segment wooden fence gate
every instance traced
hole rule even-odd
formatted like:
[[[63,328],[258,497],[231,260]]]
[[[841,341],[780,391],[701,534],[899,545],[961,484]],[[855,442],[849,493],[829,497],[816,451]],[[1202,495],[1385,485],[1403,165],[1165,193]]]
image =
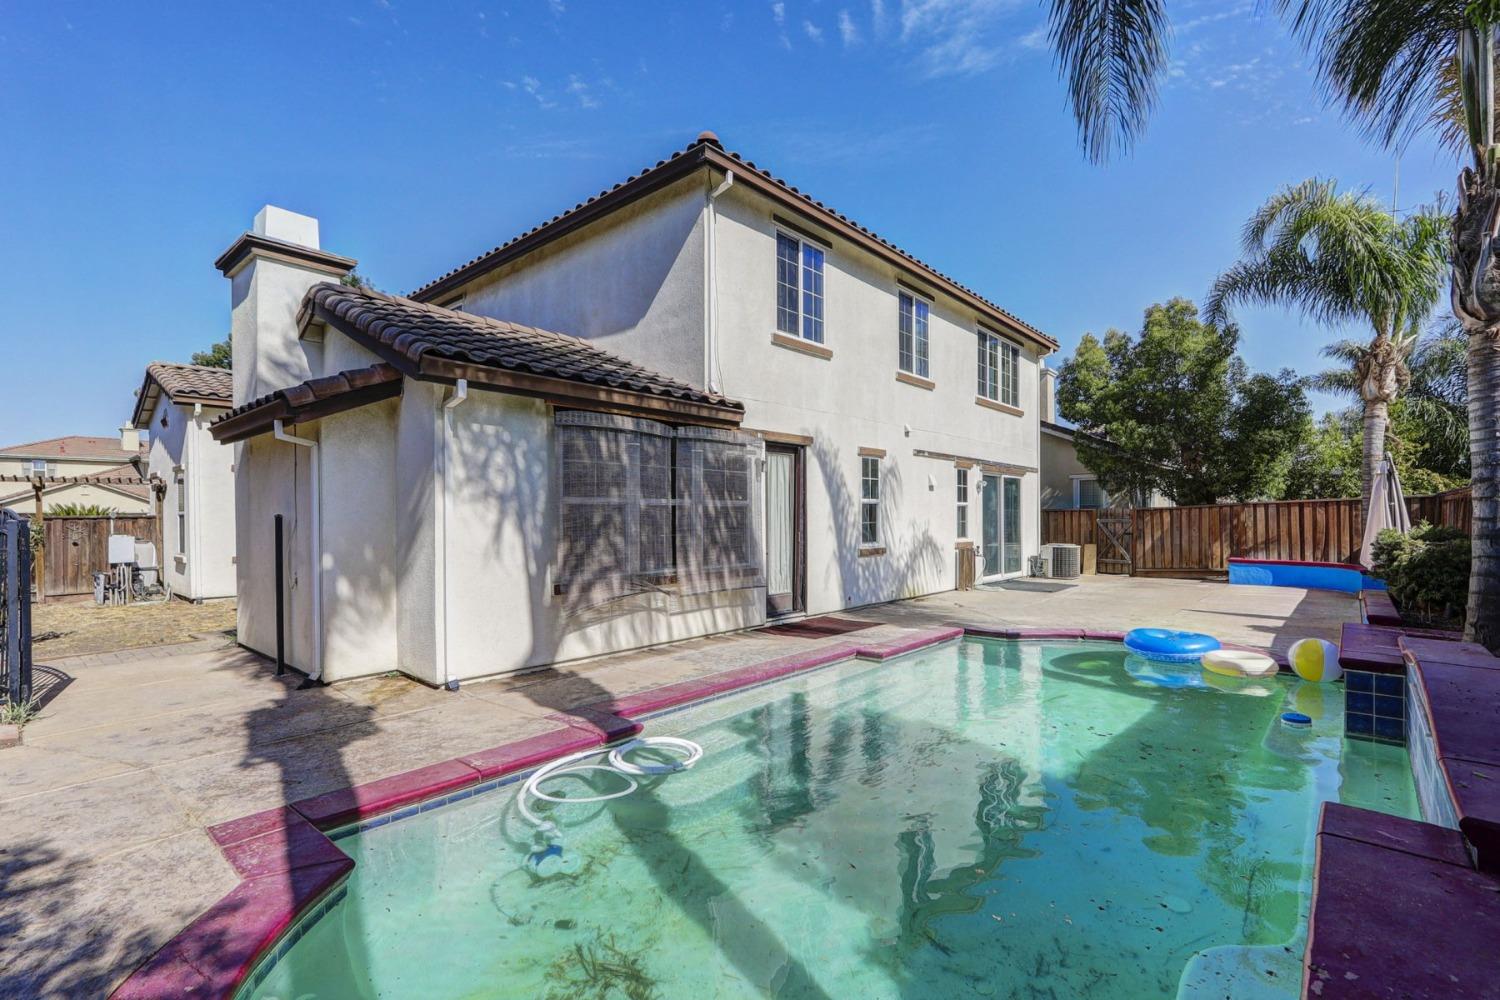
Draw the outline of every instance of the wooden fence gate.
[[[1097,569],[1098,573],[1131,575],[1133,571],[1133,553],[1134,519],[1132,510],[1104,508],[1097,511],[1095,522],[1097,542]]]
[[[93,593],[93,573],[108,570],[108,539],[111,534],[128,534],[140,541],[157,542],[155,516],[123,516],[58,516],[45,518],[44,593],[46,597],[72,596]],[[163,557],[158,550],[158,562]]]

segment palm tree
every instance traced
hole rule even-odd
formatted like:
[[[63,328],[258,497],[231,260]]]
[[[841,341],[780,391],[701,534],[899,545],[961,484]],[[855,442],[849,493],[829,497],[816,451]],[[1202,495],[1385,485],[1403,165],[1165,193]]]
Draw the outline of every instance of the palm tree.
[[[1460,174],[1450,253],[1452,309],[1468,335],[1468,414],[1473,498],[1471,574],[1465,636],[1500,652],[1500,252],[1500,156],[1496,143],[1497,28],[1500,24],[1500,0],[1272,0],[1272,5],[1317,56],[1317,69],[1327,95],[1386,146],[1398,146],[1418,128],[1436,126],[1441,134],[1458,138],[1471,162]],[[1050,0],[1049,38],[1064,77],[1083,146],[1091,159],[1099,161],[1130,145],[1147,122],[1168,63],[1165,0]]]
[[[1439,297],[1448,249],[1448,221],[1440,212],[1424,209],[1399,222],[1365,193],[1339,193],[1335,181],[1312,179],[1282,189],[1255,212],[1244,228],[1243,258],[1215,281],[1204,310],[1210,322],[1223,325],[1236,304],[1269,304],[1294,306],[1316,321],[1333,324],[1357,320],[1368,325],[1373,336],[1352,357],[1363,407],[1362,513],[1367,512],[1370,494],[1384,456],[1389,406],[1411,382],[1407,361]]]

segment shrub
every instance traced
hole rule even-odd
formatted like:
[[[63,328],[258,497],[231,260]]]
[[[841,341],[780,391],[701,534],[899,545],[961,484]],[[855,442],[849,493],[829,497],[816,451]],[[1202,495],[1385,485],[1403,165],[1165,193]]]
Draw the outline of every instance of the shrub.
[[[118,514],[118,509],[97,504],[62,503],[49,506],[46,511],[46,516],[114,516]]]
[[[1467,603],[1471,548],[1469,537],[1459,529],[1432,525],[1422,522],[1407,535],[1391,528],[1380,532],[1372,549],[1373,573],[1387,584],[1392,597],[1404,614],[1423,624],[1461,624]]]

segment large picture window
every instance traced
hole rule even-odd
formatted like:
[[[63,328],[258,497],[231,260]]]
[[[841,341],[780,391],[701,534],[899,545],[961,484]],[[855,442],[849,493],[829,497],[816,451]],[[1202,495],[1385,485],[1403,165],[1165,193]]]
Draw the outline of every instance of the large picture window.
[[[930,304],[925,300],[901,291],[898,295],[898,367],[900,371],[924,378],[929,378],[929,332]]]
[[[821,247],[782,231],[777,232],[777,332],[821,344],[824,340],[824,272],[825,252]]]
[[[565,410],[556,415],[556,479],[558,498],[558,531],[555,585],[573,603],[590,604],[634,593],[671,588],[684,594],[761,585],[762,561],[758,532],[758,442],[734,432],[695,427],[673,427],[653,421]]]

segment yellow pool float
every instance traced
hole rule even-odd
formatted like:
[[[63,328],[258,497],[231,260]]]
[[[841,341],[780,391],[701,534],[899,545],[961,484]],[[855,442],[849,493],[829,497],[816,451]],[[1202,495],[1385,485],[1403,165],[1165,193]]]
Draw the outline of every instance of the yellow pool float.
[[[1203,654],[1201,661],[1204,669],[1217,674],[1233,677],[1261,677],[1274,675],[1278,669],[1276,661],[1266,654],[1246,650],[1220,649]]]

